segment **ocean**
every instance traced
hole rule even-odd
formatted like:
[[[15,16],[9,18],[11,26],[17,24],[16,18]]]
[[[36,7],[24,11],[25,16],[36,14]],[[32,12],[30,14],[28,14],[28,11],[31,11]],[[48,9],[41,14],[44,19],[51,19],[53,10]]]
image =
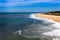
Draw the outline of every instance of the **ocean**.
[[[9,39],[7,38],[7,35],[9,37],[14,36],[12,34],[19,30],[21,30],[27,25],[28,25],[32,24],[34,19],[29,18],[30,13],[31,14],[36,14],[33,12],[0,12],[0,39],[3,40],[7,40]],[[15,38],[14,37],[10,38],[9,40],[12,40]],[[17,40],[18,40],[18,39],[17,38]]]
[[[2,12],[0,13],[0,40],[46,40],[47,37],[47,40],[55,40],[55,38],[59,40],[59,37],[60,35],[59,34],[60,34],[60,25],[59,25],[60,23],[56,22],[52,20],[49,20],[45,18],[39,18],[34,16],[34,14],[36,14],[35,12]],[[58,35],[57,34],[58,33]],[[58,25],[59,25],[59,26]],[[57,37],[58,36],[58,37]]]

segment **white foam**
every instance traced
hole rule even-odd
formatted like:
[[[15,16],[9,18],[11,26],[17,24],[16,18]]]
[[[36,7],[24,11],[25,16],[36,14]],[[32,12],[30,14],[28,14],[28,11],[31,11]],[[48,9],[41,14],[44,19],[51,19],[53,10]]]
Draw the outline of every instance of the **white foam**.
[[[29,17],[33,19],[40,20],[42,20],[46,22],[47,23],[48,22],[53,23],[55,24],[49,25],[56,28],[55,30],[43,33],[44,35],[55,36],[60,36],[60,23],[57,22],[52,20],[49,20],[46,18],[37,17],[33,14],[32,13]]]
[[[54,22],[53,20],[49,20],[46,18],[36,17],[35,14],[32,14],[28,17],[30,18],[38,20],[42,20],[52,22]],[[57,22],[55,22],[55,23],[56,23]]]
[[[21,35],[21,32],[23,31],[19,30],[17,31],[13,34],[17,34]]]
[[[52,31],[43,33],[44,35],[55,36],[60,36],[60,30],[54,30]]]

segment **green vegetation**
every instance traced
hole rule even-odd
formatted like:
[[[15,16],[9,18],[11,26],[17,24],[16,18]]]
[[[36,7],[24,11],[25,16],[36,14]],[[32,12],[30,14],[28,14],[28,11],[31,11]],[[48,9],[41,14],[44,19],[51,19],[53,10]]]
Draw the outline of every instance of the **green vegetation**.
[[[60,11],[54,11],[52,12],[46,12],[45,14],[51,15],[55,15],[60,16]]]

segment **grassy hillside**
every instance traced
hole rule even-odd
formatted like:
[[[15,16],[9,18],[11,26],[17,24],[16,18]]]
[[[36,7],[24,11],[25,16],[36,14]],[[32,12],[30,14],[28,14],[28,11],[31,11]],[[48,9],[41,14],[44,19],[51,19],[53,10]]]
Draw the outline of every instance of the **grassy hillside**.
[[[51,15],[55,15],[60,16],[60,11],[54,11],[52,12],[46,12],[45,14]]]

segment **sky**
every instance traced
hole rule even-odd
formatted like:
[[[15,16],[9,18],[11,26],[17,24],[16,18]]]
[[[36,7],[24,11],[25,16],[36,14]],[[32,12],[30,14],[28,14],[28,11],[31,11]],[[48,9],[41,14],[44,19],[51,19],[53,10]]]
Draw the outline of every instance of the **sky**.
[[[0,12],[42,12],[55,11],[60,11],[60,0],[0,0]]]

